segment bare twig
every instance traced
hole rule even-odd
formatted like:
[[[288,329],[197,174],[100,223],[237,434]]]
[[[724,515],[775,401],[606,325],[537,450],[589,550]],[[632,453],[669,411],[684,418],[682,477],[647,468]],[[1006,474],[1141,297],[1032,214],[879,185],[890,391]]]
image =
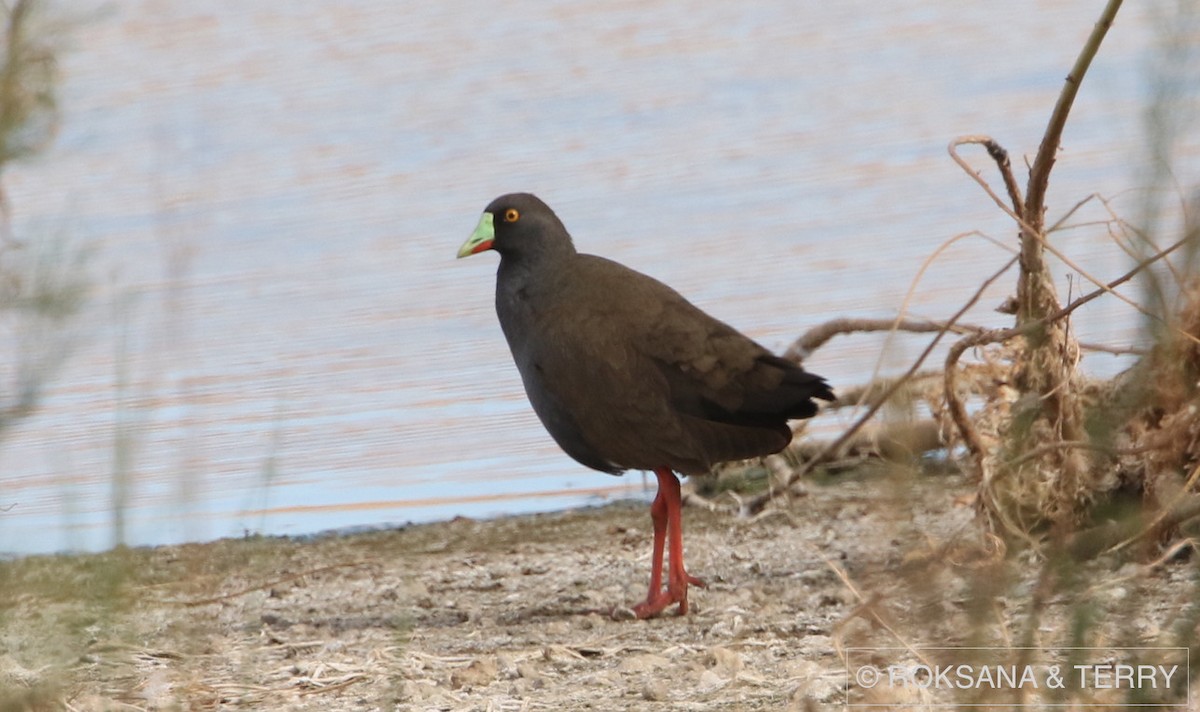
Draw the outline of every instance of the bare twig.
[[[1062,133],[1080,85],[1107,32],[1112,25],[1123,0],[1110,0],[1107,4],[1066,79],[1064,87],[1060,93],[1032,167],[1030,175],[1023,217],[1038,228],[1030,231],[1034,235],[1040,235],[1045,198],[1050,176],[1061,141]]]
[[[943,390],[949,414],[970,454],[979,474],[982,474],[985,451],[981,439],[971,422],[962,399],[958,396],[956,383],[958,371],[957,361],[967,349],[987,343],[994,343],[1013,329],[999,329],[980,332],[963,339],[952,345],[946,357],[943,371],[944,385]]]
[[[895,330],[913,333],[932,333],[947,330],[957,333],[965,334],[981,331],[982,327],[967,325],[949,325],[944,322],[913,319],[887,319],[843,318],[825,322],[809,329],[790,345],[783,354],[783,358],[799,362],[806,358],[815,350],[837,335],[859,332],[874,332]]]
[[[1033,229],[1025,224],[1022,211],[1023,205],[1019,200],[1020,196],[1019,190],[1015,188],[1015,181],[1011,175],[1011,170],[1005,176],[1005,167],[1012,169],[1007,160],[1007,153],[991,137],[978,135],[956,137],[948,146],[948,150],[952,158],[972,179],[976,181],[1001,209],[1024,229]],[[1006,186],[1012,182],[1014,187],[1009,187],[1010,199],[1014,199],[1015,209],[1006,205],[1002,198],[996,193],[992,189],[977,171],[968,164],[957,152],[958,145],[978,144],[986,146],[991,154],[993,145],[1004,155],[1004,162],[999,164]]]
[[[1002,209],[1005,205],[983,180],[957,153],[957,146],[971,144],[979,144],[984,146],[991,158],[995,161],[1000,172],[1012,205],[1012,210],[1009,214],[1019,222],[1021,220],[1017,216],[1023,213],[1024,203],[1020,193],[1020,189],[1011,170],[1011,163],[1006,150],[997,142],[989,136],[973,135],[955,138],[950,144],[948,149],[953,159],[970,175],[976,180]]]
[[[908,333],[934,333],[944,330],[957,334],[967,335],[987,331],[986,327],[970,324],[956,324],[950,325],[943,321],[919,319],[898,319],[840,318],[824,322],[809,329],[789,345],[781,357],[799,363],[810,357],[812,353],[836,336],[864,332],[898,331]],[[1080,342],[1081,349],[1120,355],[1145,353],[1142,349],[1085,342]],[[835,405],[853,403],[858,399],[841,392]],[[860,387],[860,391],[876,391],[878,380],[873,380],[870,384]]]
[[[1131,299],[1111,289],[1103,282],[1078,265],[1063,253],[1048,242],[1043,242],[1044,248],[1073,270],[1104,291],[1110,293],[1115,297],[1149,318],[1165,323],[1168,321],[1162,316],[1140,305]],[[1182,335],[1195,339],[1182,331]]]
[[[1100,197],[1098,194],[1094,193],[1079,201],[1070,209],[1064,215],[1060,217],[1056,223],[1047,230],[1048,234],[1062,229],[1066,229],[1063,225],[1078,211],[1089,202]]]
[[[1156,250],[1160,249],[1151,236],[1140,230],[1120,217],[1107,198],[1099,197],[1100,202],[1111,217],[1113,222],[1121,228],[1130,244],[1127,245],[1113,235],[1113,239],[1124,252],[1132,259],[1140,259],[1140,254],[1133,247],[1133,238],[1127,234],[1130,233],[1145,244]],[[1184,285],[1186,280],[1171,260],[1165,260],[1164,264],[1171,273],[1177,285]],[[1185,207],[1184,215],[1188,214]]]

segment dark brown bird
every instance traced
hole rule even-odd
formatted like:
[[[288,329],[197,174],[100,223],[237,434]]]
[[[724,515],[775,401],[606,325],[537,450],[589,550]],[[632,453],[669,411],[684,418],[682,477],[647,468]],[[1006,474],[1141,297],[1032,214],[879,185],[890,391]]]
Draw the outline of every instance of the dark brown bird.
[[[705,476],[716,463],[780,452],[793,438],[787,420],[812,417],[818,410],[814,399],[834,399],[826,380],[776,356],[726,324],[706,314],[664,283],[607,259],[577,252],[568,231],[550,208],[533,194],[516,193],[499,197],[487,207],[472,235],[457,252],[460,258],[491,249],[500,253],[495,308],[532,406],[555,441],[571,457],[590,468],[616,475],[627,469],[653,470],[659,489],[651,508],[655,536],[648,598],[632,609],[639,618],[652,617],[675,603],[681,616],[688,611],[687,585],[704,585],[684,569],[679,482],[674,473]],[[662,587],[663,541],[669,541],[669,569],[665,592]]]

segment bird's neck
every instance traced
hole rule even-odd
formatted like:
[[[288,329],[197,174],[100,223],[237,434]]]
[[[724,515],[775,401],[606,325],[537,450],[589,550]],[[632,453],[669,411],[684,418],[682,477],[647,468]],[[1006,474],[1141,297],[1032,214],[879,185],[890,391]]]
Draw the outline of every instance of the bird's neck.
[[[550,251],[542,250],[528,254],[502,254],[498,269],[496,287],[496,307],[503,323],[506,319],[514,323],[534,318],[540,304],[543,309],[557,300],[555,296],[561,290],[563,280],[569,280],[571,269],[577,254],[569,242]]]
[[[517,252],[501,252],[501,258],[498,277],[503,281],[522,282],[549,280],[555,274],[567,268],[577,254],[572,242],[569,238],[545,243],[539,246],[536,250]]]

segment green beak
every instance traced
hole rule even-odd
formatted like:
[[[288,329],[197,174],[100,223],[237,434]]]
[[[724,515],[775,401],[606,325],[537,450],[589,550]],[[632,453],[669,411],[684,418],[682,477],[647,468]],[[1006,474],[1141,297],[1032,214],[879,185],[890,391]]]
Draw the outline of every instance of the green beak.
[[[476,228],[457,253],[457,257],[461,258],[491,249],[495,238],[493,216],[491,212],[484,212]]]

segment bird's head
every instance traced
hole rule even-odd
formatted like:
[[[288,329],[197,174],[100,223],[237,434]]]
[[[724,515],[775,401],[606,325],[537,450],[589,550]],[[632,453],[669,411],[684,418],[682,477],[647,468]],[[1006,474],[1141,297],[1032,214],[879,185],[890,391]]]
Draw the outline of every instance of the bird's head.
[[[524,256],[541,254],[564,249],[574,252],[570,237],[560,220],[546,204],[534,195],[527,193],[513,193],[498,197],[487,206],[473,232],[456,254],[460,258],[488,250],[494,250],[504,255]]]

